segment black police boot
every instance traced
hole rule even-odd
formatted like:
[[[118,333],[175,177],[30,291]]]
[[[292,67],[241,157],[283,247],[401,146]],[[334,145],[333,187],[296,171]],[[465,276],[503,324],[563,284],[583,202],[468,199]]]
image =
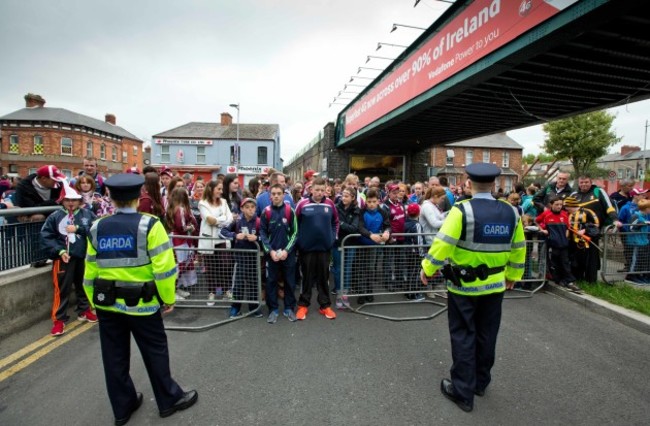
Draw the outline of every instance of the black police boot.
[[[455,403],[460,409],[466,412],[471,412],[473,409],[473,404],[469,402],[463,400],[458,397],[455,393],[452,382],[448,379],[443,379],[441,382],[441,391],[444,396],[448,399]]]

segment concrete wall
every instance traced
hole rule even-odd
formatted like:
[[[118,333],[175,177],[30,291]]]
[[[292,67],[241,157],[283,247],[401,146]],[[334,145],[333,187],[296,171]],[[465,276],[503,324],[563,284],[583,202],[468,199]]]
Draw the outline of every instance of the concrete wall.
[[[23,267],[0,273],[0,339],[17,331],[49,317],[53,299],[53,289],[50,263],[47,267],[37,268]],[[74,299],[74,291],[72,295]]]

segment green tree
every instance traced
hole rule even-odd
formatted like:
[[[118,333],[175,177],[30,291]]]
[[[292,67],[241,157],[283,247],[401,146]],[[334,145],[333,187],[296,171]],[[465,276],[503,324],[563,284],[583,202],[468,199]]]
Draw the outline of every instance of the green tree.
[[[541,163],[545,163],[552,162],[554,158],[552,155],[544,153],[534,154],[531,153],[524,156],[523,160],[525,164],[531,164],[536,160],[534,159],[539,158],[539,162]]]
[[[597,111],[589,113],[578,115],[565,119],[550,122],[543,125],[543,129],[547,134],[544,145],[545,151],[558,159],[567,159],[572,162],[576,177],[586,173],[594,168],[596,160],[607,153],[607,149],[620,141],[616,134],[610,129],[615,116],[605,111]]]

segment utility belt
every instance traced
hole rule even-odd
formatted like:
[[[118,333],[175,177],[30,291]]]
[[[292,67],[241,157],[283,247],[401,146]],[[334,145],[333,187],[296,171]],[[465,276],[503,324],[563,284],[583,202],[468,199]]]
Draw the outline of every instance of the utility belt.
[[[458,287],[462,287],[464,283],[470,283],[476,281],[477,279],[484,280],[490,276],[501,272],[505,270],[505,266],[493,267],[491,268],[484,264],[479,265],[475,267],[469,266],[462,266],[447,264],[441,270],[444,277]]]
[[[160,300],[155,283],[153,281],[141,283],[125,283],[112,280],[98,279],[94,280],[93,304],[101,306],[111,306],[115,304],[117,298],[122,298],[128,307],[137,306],[140,300],[146,303],[151,302],[155,296]]]

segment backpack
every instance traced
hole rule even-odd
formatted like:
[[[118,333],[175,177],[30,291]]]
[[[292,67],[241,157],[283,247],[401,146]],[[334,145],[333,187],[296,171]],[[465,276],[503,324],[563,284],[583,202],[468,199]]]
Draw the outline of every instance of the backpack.
[[[285,201],[284,205],[285,209],[285,217],[288,223],[292,222],[291,221],[291,206],[287,203]],[[271,217],[271,204],[264,209],[264,213],[267,221],[270,221]]]

